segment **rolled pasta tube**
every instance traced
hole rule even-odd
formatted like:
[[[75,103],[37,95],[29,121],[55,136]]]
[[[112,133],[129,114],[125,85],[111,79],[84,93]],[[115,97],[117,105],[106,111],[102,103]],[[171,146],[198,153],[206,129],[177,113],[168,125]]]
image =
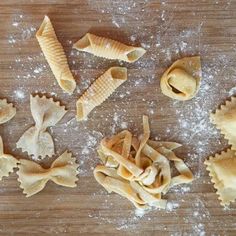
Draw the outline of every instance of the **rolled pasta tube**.
[[[111,67],[111,68],[107,70],[104,74],[99,77],[78,100],[76,104],[77,110],[77,119],[78,121],[85,120],[90,112],[96,107],[103,103],[117,88],[127,80],[127,69],[124,67]]]
[[[125,61],[131,63],[136,61],[145,54],[146,50],[141,47],[128,46],[124,44],[114,40],[103,37],[100,37],[93,34],[87,33],[84,37],[77,41],[73,46],[73,48],[78,49],[76,50],[87,52],[99,57],[103,57],[109,59],[116,59]]]
[[[58,83],[61,88],[65,91],[70,94],[72,94],[76,86],[76,83],[70,70],[64,50],[61,44],[58,40],[52,24],[48,16],[45,16],[45,17],[39,29],[36,34],[36,37],[42,50],[45,57]]]

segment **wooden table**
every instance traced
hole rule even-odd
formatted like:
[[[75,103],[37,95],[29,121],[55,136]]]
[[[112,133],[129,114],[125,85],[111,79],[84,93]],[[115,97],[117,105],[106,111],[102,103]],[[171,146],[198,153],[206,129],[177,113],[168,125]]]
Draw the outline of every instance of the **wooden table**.
[[[141,0],[83,0],[1,0],[0,7],[0,97],[9,99],[17,109],[17,115],[9,122],[1,126],[0,133],[4,141],[6,152],[13,154],[18,158],[28,158],[26,154],[16,148],[16,142],[24,131],[34,123],[29,108],[29,95],[38,93],[47,95],[61,101],[69,111],[58,125],[50,129],[55,141],[57,155],[67,149],[73,152],[80,164],[80,175],[77,188],[72,189],[64,188],[49,182],[43,191],[30,198],[25,198],[14,173],[0,182],[0,235],[131,235],[236,235],[236,205],[232,204],[229,209],[224,209],[220,205],[203,163],[208,156],[227,148],[227,143],[215,128],[209,123],[208,114],[236,92],[234,88],[236,80],[236,53],[235,49],[236,37],[236,0],[217,1],[203,0],[198,1],[178,0],[163,1]],[[169,202],[167,211],[160,210],[152,211],[141,217],[137,216],[132,205],[125,199],[115,194],[108,195],[104,189],[95,182],[92,171],[98,162],[96,148],[102,137],[117,132],[126,127],[137,134],[142,132],[142,114],[149,115],[153,138],[164,140],[181,142],[184,146],[178,150],[179,156],[185,159],[195,176],[193,184],[176,187],[169,192],[166,197]],[[203,81],[198,95],[190,101],[180,102],[171,100],[160,92],[159,79],[164,70],[176,59],[184,56],[201,54],[203,71]],[[77,91],[71,96],[64,94],[57,84],[42,54],[34,34],[42,22],[45,13],[51,18],[59,39],[64,47],[73,73],[77,82]],[[111,66],[121,64],[128,67],[129,80],[122,86],[103,104],[91,113],[90,118],[87,122],[77,123],[75,119],[75,103],[79,95],[88,87],[91,82]],[[72,50],[72,44],[88,31],[135,45],[141,45],[149,51],[141,60],[133,64],[120,63],[99,58]],[[52,159],[46,159],[44,165],[51,163]]]

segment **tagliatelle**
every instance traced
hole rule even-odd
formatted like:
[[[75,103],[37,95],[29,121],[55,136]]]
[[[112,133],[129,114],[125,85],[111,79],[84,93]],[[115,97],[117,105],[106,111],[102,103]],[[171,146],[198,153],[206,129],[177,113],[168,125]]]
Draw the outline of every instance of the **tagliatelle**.
[[[193,177],[192,173],[183,161],[174,154],[173,150],[181,146],[180,144],[172,142],[162,142],[149,140],[150,136],[150,130],[147,116],[143,116],[143,120],[144,134],[139,138],[134,137],[127,129],[114,136],[109,139],[106,138],[102,140],[98,152],[103,164],[96,167],[94,171],[94,176],[98,183],[102,185],[109,193],[113,192],[117,193],[131,201],[137,208],[144,209],[152,207],[165,208],[166,204],[166,200],[162,198],[162,194],[164,194],[168,191],[170,187],[183,183],[188,183],[192,181]],[[171,174],[170,162],[173,162],[180,174],[176,176],[172,177]]]

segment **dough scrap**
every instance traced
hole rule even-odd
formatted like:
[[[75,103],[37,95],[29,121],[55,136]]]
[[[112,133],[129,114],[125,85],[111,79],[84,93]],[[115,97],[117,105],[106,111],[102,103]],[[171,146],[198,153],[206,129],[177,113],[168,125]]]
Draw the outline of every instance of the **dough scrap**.
[[[121,60],[132,63],[136,61],[145,54],[146,50],[141,47],[138,47],[128,46],[124,44],[114,40],[102,37],[97,36],[93,34],[87,33],[84,37],[77,41],[73,46],[73,48],[78,49],[76,50],[87,52],[99,57],[101,57],[109,59],[116,59]]]
[[[57,158],[52,164],[50,168],[46,169],[41,166],[35,162],[28,160],[20,159],[19,170],[17,171],[18,177],[18,181],[20,182],[20,186],[23,190],[23,193],[26,194],[26,197],[29,197],[41,191],[45,187],[46,183],[50,180],[59,185],[67,187],[76,187],[76,182],[78,179],[77,175],[78,173],[78,164],[76,164],[76,159],[71,156],[73,155],[66,150],[62,155]]]
[[[224,151],[219,154],[217,154],[214,156],[209,157],[209,160],[207,160],[203,163],[207,166],[207,170],[209,171],[209,176],[211,177],[211,181],[214,185],[214,188],[217,190],[218,198],[221,202],[221,205],[225,206],[230,204],[230,202],[234,202],[236,197],[236,155],[234,150],[229,149],[228,148],[226,152]]]
[[[54,102],[52,98],[40,97],[37,94],[34,98],[31,94],[30,99],[30,104],[31,112],[35,122],[35,126],[32,127],[25,131],[25,132],[20,138],[17,143],[17,148],[21,148],[23,152],[27,152],[30,155],[32,155],[37,158],[39,157],[44,158],[47,156],[51,157],[54,153],[54,145],[52,137],[46,129],[57,124],[60,121],[67,111],[66,111],[64,106],[60,106],[60,102]]]
[[[48,16],[45,16],[43,21],[39,29],[36,34],[36,37],[42,50],[45,57],[58,83],[61,88],[65,91],[70,94],[72,94],[76,86],[76,83],[69,67],[67,59],[63,48],[61,44],[58,40],[52,24]]]
[[[181,146],[180,144],[172,142],[161,142],[149,140],[150,133],[148,120],[148,116],[143,116],[143,120],[144,134],[139,138],[134,137],[127,129],[110,138],[102,139],[98,152],[103,165],[98,165],[94,171],[94,176],[98,183],[102,185],[109,193],[113,192],[117,193],[126,198],[133,203],[136,208],[145,209],[152,207],[165,208],[166,206],[166,200],[162,198],[162,194],[165,194],[172,186],[193,181],[193,177],[192,173],[183,161],[174,154],[173,150]],[[176,168],[180,174],[176,176],[172,177],[171,176],[170,162],[173,162]]]
[[[12,103],[7,103],[7,100],[5,99],[0,99],[0,124],[6,123],[8,121],[14,117],[16,113],[16,108],[14,108]]]
[[[7,154],[4,153],[4,151],[2,138],[0,135],[0,179],[1,181],[3,177],[5,177],[9,176],[9,173],[14,171],[12,170],[15,168],[16,168],[19,161],[11,155]]]
[[[197,93],[199,89],[201,80],[201,65],[200,56],[196,56],[192,57],[185,57],[174,62],[165,72],[161,78],[160,83],[162,93],[171,98],[178,100],[188,100],[194,97]]]
[[[127,69],[124,67],[112,67],[109,69],[102,75],[97,79],[95,81],[87,90],[78,100],[76,104],[77,110],[77,120],[79,121],[87,119],[87,117],[92,110],[96,107],[102,104],[117,88],[127,80]]]
[[[236,150],[236,97],[231,97],[231,99],[230,101],[226,101],[225,105],[221,105],[221,107],[214,112],[216,113],[211,113],[210,115],[210,119],[212,123],[216,125],[217,129],[219,129],[224,136],[228,141],[230,145],[232,145],[231,149]]]

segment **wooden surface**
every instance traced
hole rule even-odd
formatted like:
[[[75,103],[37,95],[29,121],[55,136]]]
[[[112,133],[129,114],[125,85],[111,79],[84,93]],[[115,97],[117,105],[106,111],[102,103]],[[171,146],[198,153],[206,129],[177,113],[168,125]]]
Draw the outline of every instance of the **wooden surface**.
[[[236,0],[217,1],[205,0],[196,1],[182,0],[159,1],[105,0],[0,0],[0,98],[6,98],[16,106],[17,114],[14,119],[0,127],[0,134],[3,138],[6,151],[13,154],[18,158],[29,158],[26,154],[16,149],[15,143],[24,131],[34,123],[29,108],[29,94],[44,93],[61,101],[70,110],[58,125],[50,129],[55,141],[57,155],[67,149],[73,152],[80,164],[80,176],[77,187],[73,189],[63,188],[49,182],[44,190],[31,198],[25,198],[14,173],[0,182],[0,235],[55,235],[59,234],[80,235],[236,235],[236,205],[232,204],[229,209],[224,209],[220,205],[203,163],[207,157],[226,148],[227,144],[216,129],[208,121],[208,112],[215,109],[231,95],[235,93],[236,69],[235,47],[236,39]],[[132,205],[126,200],[114,194],[108,195],[103,188],[96,183],[92,175],[92,170],[98,162],[95,149],[101,138],[127,127],[135,133],[140,133],[142,129],[141,119],[142,113],[150,116],[152,136],[164,140],[181,142],[183,146],[178,152],[192,170],[196,178],[192,185],[177,187],[169,192],[166,197],[170,203],[167,211],[160,210],[152,211],[140,218],[136,216]],[[149,51],[139,62],[132,64],[122,63],[128,67],[129,79],[112,97],[94,111],[87,122],[79,123],[74,120],[76,99],[92,81],[112,65],[119,65],[119,62],[105,60],[72,50],[72,44],[88,31],[113,38],[129,44],[138,45],[142,44]],[[178,102],[165,97],[160,91],[158,79],[167,67],[176,59],[184,56],[201,54],[203,70],[203,82],[199,93],[192,101]],[[77,91],[71,96],[64,94],[57,84],[41,52],[34,35],[42,21],[45,13],[51,18],[59,39],[64,47],[73,73],[77,82]],[[53,160],[49,159],[43,163],[48,164]]]

